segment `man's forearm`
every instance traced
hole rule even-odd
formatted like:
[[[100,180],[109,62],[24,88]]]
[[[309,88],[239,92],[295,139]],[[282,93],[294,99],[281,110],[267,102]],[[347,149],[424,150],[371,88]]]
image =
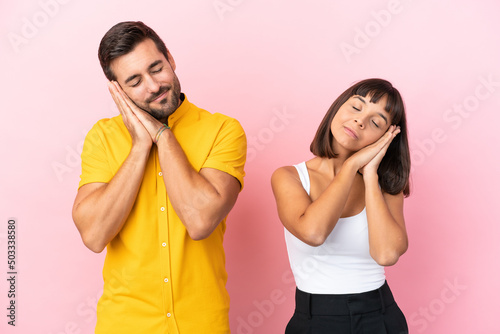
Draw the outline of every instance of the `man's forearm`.
[[[197,240],[206,238],[224,218],[234,205],[239,189],[239,182],[228,174],[218,171],[212,173],[209,180],[203,175],[194,170],[173,134],[170,130],[165,130],[158,141],[159,158],[165,184],[171,203],[180,219],[185,226],[191,238]],[[228,188],[233,195],[228,197]]]
[[[85,244],[88,248],[95,252],[101,252],[112,239],[119,233],[125,222],[133,206],[144,175],[146,164],[149,156],[150,148],[133,146],[128,156],[110,182],[106,184],[88,184],[81,187],[75,200],[73,211],[73,218]]]

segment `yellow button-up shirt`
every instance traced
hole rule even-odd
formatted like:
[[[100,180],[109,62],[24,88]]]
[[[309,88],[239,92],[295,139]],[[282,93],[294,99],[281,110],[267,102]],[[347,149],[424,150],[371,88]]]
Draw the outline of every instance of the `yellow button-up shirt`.
[[[229,333],[229,297],[225,287],[227,279],[223,246],[223,237],[226,227],[224,219],[207,239],[196,241],[192,240],[173,208],[166,191],[159,162],[157,148],[154,144],[149,157],[143,179],[136,200],[128,218],[120,232],[108,245],[103,271],[104,285],[103,294],[98,303],[96,333],[146,334],[167,333],[174,334]],[[193,105],[185,98],[181,105],[168,119],[168,123],[193,168],[198,171],[202,168],[214,168],[225,172],[236,178],[243,188],[244,167],[246,152],[246,137],[240,124],[232,118],[219,114],[212,114]],[[87,135],[82,154],[82,174],[79,186],[94,182],[109,182],[116,173],[129,153],[133,143],[120,115],[114,118],[100,120]]]

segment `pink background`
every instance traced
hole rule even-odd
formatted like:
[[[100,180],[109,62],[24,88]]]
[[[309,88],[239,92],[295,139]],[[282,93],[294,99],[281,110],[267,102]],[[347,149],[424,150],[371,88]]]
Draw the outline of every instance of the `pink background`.
[[[125,20],[142,20],[161,35],[175,58],[182,87],[192,102],[208,110],[233,116],[241,122],[249,140],[246,186],[228,220],[225,244],[231,301],[231,325],[233,333],[282,333],[294,307],[293,287],[282,231],[276,212],[269,179],[274,169],[310,158],[308,146],[321,119],[333,100],[354,81],[370,77],[383,77],[393,82],[406,99],[413,161],[413,195],[404,202],[410,247],[395,267],[387,268],[389,282],[413,333],[500,333],[498,318],[500,233],[498,214],[499,164],[500,48],[498,41],[500,4],[496,1],[388,1],[315,1],[265,0],[133,1],[26,0],[0,2],[0,45],[2,120],[0,124],[1,187],[0,262],[0,333],[92,333],[95,322],[95,306],[102,289],[101,273],[104,254],[95,255],[84,247],[70,216],[80,174],[79,154],[85,134],[98,119],[117,115],[96,56],[99,39],[115,23]],[[7,219],[13,217],[18,220],[18,246],[17,327],[7,326]]]

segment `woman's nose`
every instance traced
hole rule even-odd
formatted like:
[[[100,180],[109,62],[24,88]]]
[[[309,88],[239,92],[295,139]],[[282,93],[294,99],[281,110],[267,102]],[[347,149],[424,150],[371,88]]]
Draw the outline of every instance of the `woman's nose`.
[[[355,123],[361,128],[364,128],[364,121],[363,117],[359,117],[355,119]]]

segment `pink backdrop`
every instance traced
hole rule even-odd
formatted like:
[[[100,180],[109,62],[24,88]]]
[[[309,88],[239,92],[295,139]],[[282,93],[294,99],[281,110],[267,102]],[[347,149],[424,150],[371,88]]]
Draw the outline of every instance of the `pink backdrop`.
[[[493,209],[498,205],[499,135],[500,78],[499,5],[498,1],[438,1],[387,0],[346,2],[322,0],[311,1],[267,0],[131,1],[27,0],[0,2],[2,115],[0,124],[1,188],[0,261],[2,270],[0,284],[0,333],[92,333],[95,322],[95,306],[102,289],[101,272],[104,254],[95,255],[84,247],[70,216],[80,174],[79,154],[85,134],[98,119],[117,115],[96,56],[99,39],[115,23],[125,20],[143,20],[163,37],[176,60],[180,81],[190,100],[201,107],[238,118],[245,129],[249,140],[246,186],[229,218],[225,244],[231,301],[232,333],[282,333],[293,309],[293,281],[289,268],[281,225],[277,217],[269,179],[274,169],[310,158],[308,147],[318,124],[332,101],[352,82],[369,77],[385,77],[401,90],[407,105],[413,161],[413,194],[404,204],[411,247],[395,267],[387,268],[388,279],[414,333],[439,334],[500,333],[498,320],[500,228]],[[7,219],[17,218],[17,266],[16,327],[7,326]]]

